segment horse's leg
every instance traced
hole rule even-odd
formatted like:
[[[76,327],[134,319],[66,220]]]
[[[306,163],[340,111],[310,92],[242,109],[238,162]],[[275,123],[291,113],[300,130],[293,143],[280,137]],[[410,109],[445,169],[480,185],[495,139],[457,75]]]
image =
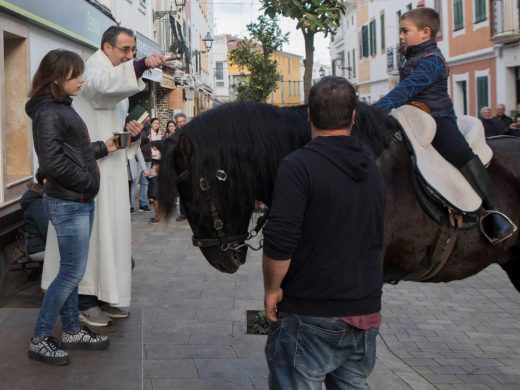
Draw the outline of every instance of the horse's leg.
[[[509,277],[512,283],[516,289],[520,292],[520,246],[514,246],[509,249],[507,257],[508,261],[502,264],[500,264]]]

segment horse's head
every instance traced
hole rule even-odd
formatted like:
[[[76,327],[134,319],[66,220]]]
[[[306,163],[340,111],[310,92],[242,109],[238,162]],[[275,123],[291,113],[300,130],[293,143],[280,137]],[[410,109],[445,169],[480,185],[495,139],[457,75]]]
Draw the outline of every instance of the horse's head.
[[[171,183],[172,179],[167,171],[171,169],[173,162],[176,186],[188,221],[193,233],[193,245],[199,247],[203,255],[210,264],[221,272],[234,273],[245,261],[248,247],[245,243],[248,233],[249,220],[251,215],[252,205],[249,209],[229,202],[230,194],[239,190],[237,183],[240,179],[234,175],[236,168],[224,167],[205,172],[193,164],[195,151],[188,137],[180,135],[178,143],[170,150],[166,149],[163,154],[160,172],[160,187],[159,204],[166,218],[170,217],[174,211],[175,205],[171,203],[172,195],[172,187],[166,183]]]

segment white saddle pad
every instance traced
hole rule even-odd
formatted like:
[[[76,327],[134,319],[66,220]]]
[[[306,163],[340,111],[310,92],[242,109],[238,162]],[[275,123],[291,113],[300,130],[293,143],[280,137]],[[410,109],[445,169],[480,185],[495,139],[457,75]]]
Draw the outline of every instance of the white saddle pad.
[[[391,111],[390,115],[394,116],[400,123],[413,148],[418,171],[422,178],[440,197],[449,206],[465,212],[474,212],[480,208],[482,200],[459,170],[443,158],[431,144],[435,135],[436,127],[435,120],[427,113],[411,105],[405,105]],[[483,125],[479,119],[468,116],[460,116],[457,121],[458,126],[473,150],[481,159],[485,166],[492,159],[492,151],[485,141]]]

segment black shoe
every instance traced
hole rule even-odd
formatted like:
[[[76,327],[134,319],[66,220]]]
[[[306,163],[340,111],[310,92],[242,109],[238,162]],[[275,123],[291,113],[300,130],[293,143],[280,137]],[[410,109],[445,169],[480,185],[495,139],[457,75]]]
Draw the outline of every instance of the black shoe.
[[[80,349],[99,350],[108,348],[109,344],[109,340],[107,336],[97,335],[86,326],[82,325],[80,330],[75,334],[71,334],[63,332],[61,339],[63,349]]]
[[[130,214],[133,215],[135,214],[135,210],[132,206],[130,209]]]
[[[181,215],[175,219],[177,220],[175,221],[183,221],[187,219],[185,215]]]
[[[152,218],[147,222],[150,224],[158,224],[160,221],[153,217],[154,218]]]
[[[143,206],[139,206],[139,211],[150,212],[153,210],[149,207],[151,206],[145,205]]]
[[[500,211],[501,207],[496,197],[487,171],[478,156],[474,156],[471,160],[464,165],[460,170],[461,172],[482,199],[482,204],[484,209],[487,213],[481,218],[481,230],[488,240],[492,243],[498,243],[510,237],[517,229],[516,225]]]
[[[51,365],[65,365],[69,364],[69,356],[67,352],[62,349],[58,340],[51,336],[46,337],[38,343],[34,343],[32,338],[29,346],[28,357],[30,359],[35,360]]]

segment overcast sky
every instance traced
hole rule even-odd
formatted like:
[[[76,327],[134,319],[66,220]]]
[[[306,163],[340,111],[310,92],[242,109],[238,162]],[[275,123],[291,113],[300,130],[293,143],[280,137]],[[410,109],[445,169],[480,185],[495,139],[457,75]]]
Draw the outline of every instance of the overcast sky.
[[[256,22],[259,15],[261,15],[260,4],[257,0],[214,0],[215,24],[215,34],[231,34],[243,37],[247,35],[246,25],[252,22]],[[289,43],[283,46],[283,50],[305,57],[305,51],[303,37],[301,31],[295,28],[296,24],[294,20],[284,18],[279,23],[283,34],[290,33],[289,38]],[[329,40],[323,38],[323,34],[315,35],[315,61],[326,65],[330,64],[330,57],[328,49]]]

